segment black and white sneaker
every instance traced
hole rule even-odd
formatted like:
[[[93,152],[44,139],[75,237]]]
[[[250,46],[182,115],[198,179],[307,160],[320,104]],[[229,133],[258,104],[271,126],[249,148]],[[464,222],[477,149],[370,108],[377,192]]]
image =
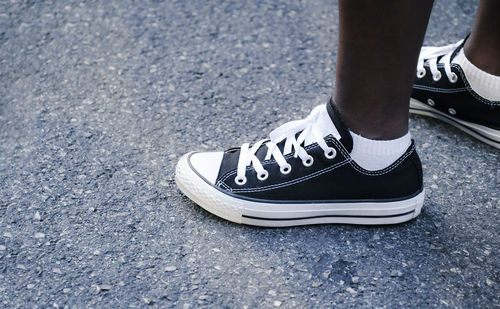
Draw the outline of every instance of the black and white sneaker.
[[[176,183],[184,194],[206,210],[220,217],[237,223],[270,227],[333,223],[362,224],[393,224],[407,221],[419,215],[424,201],[424,192],[422,180],[422,167],[413,142],[403,155],[387,168],[375,171],[365,170],[350,158],[353,142],[352,138],[330,100],[329,104],[316,107],[306,119],[288,122],[271,132],[269,139],[259,141],[252,145],[248,144],[222,152],[191,152],[182,157],[176,167]]]
[[[456,127],[487,144],[500,150],[500,101],[488,100],[477,93],[470,84],[460,65],[452,61],[462,49],[464,40],[442,47],[422,47],[417,68],[417,75],[413,86],[412,97],[410,101],[410,112],[436,118],[446,122]]]

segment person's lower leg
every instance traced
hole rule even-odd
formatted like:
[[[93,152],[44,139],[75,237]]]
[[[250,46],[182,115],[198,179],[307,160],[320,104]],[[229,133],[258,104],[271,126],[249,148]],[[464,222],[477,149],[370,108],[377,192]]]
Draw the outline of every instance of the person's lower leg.
[[[340,28],[334,101],[349,128],[354,132],[370,139],[389,140],[404,136],[408,131],[408,106],[420,48],[422,44],[433,3],[433,0],[416,1],[410,0],[374,1],[364,0],[358,1],[340,0]]]
[[[464,52],[468,60],[482,70],[494,75],[500,76],[500,1],[496,0],[481,0],[478,8],[472,30],[470,36],[467,40],[464,47]]]

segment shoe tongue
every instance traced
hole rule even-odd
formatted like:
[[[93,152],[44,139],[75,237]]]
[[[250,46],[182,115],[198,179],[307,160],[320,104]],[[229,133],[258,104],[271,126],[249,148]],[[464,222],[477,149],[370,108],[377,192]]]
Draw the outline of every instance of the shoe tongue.
[[[343,145],[349,153],[352,151],[353,145],[353,140],[348,128],[345,124],[340,114],[333,101],[333,98],[331,98],[327,104],[326,108],[329,116],[334,126],[340,137],[338,139]]]
[[[462,49],[463,48],[466,41],[469,38],[470,34],[471,33],[469,33],[462,42],[453,52],[450,58],[450,62],[453,62],[454,59]]]
[[[334,137],[335,139],[340,140],[342,136],[341,135],[332,121],[327,110],[327,106],[323,105],[320,110],[316,117],[315,122],[316,127],[321,133],[323,137],[330,135]],[[307,134],[302,146],[305,147],[312,144],[316,142],[314,134]],[[268,149],[264,143],[255,154],[260,159],[265,157]],[[284,152],[285,139],[277,144],[277,145],[281,152],[285,155],[289,154],[291,152]],[[302,131],[296,133],[295,138],[298,138]],[[348,133],[349,138],[352,137]],[[293,148],[291,151],[293,152]]]
[[[320,111],[314,123],[321,133],[323,137],[330,135],[339,140],[341,136],[335,125],[332,121],[329,115],[327,104],[322,106]],[[310,134],[306,138],[304,142],[305,146],[309,145],[315,142],[314,135]]]

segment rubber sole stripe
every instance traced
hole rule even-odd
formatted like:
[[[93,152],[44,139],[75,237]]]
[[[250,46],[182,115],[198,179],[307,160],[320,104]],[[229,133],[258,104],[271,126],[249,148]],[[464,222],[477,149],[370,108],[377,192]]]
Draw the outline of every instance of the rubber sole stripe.
[[[244,215],[243,213],[242,217],[250,219],[261,220],[272,221],[276,221],[299,220],[304,220],[322,218],[339,218],[343,217],[348,218],[388,218],[404,216],[411,214],[415,212],[415,210],[412,210],[407,212],[399,214],[387,215],[372,216],[366,215],[329,215],[313,216],[307,217],[285,218],[266,218]]]

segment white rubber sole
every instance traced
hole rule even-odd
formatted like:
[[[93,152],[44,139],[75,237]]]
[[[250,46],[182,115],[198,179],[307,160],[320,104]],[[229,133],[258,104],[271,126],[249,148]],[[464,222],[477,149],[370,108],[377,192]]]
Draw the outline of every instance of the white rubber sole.
[[[415,196],[405,200],[387,202],[309,203],[300,204],[294,203],[279,203],[259,202],[238,198],[224,193],[213,186],[198,175],[191,167],[188,160],[190,154],[186,154],[180,160],[176,167],[175,180],[180,190],[188,197],[204,209],[221,218],[240,224],[269,227],[283,227],[303,225],[340,223],[345,224],[379,225],[386,224],[396,224],[411,220],[419,215],[424,202],[425,191]]]
[[[432,117],[443,121],[454,126],[477,139],[497,149],[500,149],[500,130],[496,130],[488,127],[465,121],[452,117],[426,104],[412,98],[410,101],[410,112],[414,114],[422,115]]]

